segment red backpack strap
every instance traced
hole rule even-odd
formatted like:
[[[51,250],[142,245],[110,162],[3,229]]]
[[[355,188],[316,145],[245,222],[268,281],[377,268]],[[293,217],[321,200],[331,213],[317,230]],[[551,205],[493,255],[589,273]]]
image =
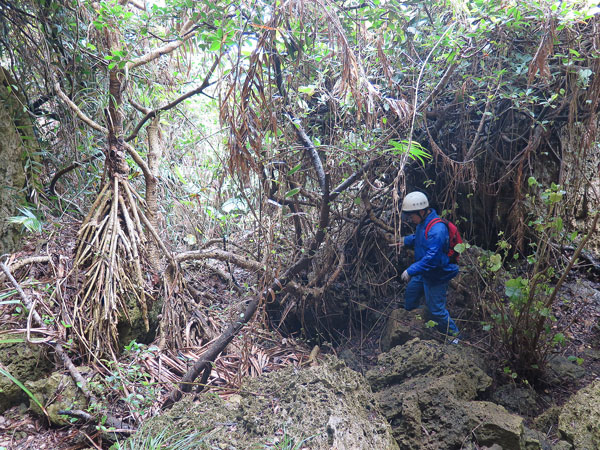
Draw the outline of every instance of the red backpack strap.
[[[429,238],[428,237],[428,233],[433,225],[438,224],[436,223],[441,223],[444,221],[440,218],[435,218],[431,220],[426,227],[425,232],[425,239]]]

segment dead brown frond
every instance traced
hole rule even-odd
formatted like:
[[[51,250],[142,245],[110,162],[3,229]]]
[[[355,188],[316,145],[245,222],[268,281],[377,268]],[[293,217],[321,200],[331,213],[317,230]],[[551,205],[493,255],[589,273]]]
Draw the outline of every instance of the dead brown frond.
[[[540,79],[546,82],[550,80],[551,76],[549,63],[548,60],[552,53],[554,48],[554,42],[556,25],[554,20],[552,19],[547,23],[545,32],[537,50],[529,66],[528,75],[528,84],[532,83],[536,75],[539,75]]]

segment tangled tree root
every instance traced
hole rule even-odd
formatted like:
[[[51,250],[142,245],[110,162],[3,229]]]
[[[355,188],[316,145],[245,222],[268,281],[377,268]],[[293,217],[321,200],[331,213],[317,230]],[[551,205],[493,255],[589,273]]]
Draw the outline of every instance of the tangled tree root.
[[[146,331],[150,330],[140,257],[145,241],[140,217],[143,213],[134,199],[136,195],[126,179],[116,176],[104,186],[80,228],[74,264],[75,274],[79,270],[81,274],[81,286],[75,301],[72,320],[78,337],[91,354],[110,354],[114,356],[118,341],[117,323],[122,316],[129,318],[126,305],[127,298],[135,298],[139,305]]]

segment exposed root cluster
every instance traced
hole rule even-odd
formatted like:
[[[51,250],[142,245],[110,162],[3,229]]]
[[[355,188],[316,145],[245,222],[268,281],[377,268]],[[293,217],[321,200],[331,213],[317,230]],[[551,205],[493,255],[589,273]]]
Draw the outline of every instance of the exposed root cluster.
[[[126,179],[116,176],[111,183],[107,183],[101,191],[80,229],[74,265],[75,271],[81,270],[80,288],[75,300],[72,319],[78,337],[91,354],[115,353],[118,341],[117,323],[123,316],[127,317],[127,300],[133,298],[138,302],[146,330],[149,329],[148,315],[140,257],[144,244],[144,235],[140,218],[143,214],[135,200],[137,195]]]

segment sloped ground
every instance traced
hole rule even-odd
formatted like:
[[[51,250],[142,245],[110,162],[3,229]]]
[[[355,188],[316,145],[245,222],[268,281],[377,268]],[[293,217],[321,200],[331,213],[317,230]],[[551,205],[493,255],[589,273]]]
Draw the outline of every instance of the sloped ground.
[[[581,375],[559,379],[545,386],[534,398],[534,406],[526,417],[525,423],[530,424],[538,413],[557,405],[563,405],[571,395],[600,375],[600,354],[597,350],[600,339],[598,326],[600,315],[600,284],[594,280],[573,277],[565,288],[564,296],[571,300],[560,305],[555,312],[559,319],[572,322],[568,332],[569,345],[563,349],[562,355],[582,358]],[[308,361],[310,347],[254,325],[233,342],[225,355],[218,359],[209,381],[213,393],[227,399],[236,393],[243,378],[267,374],[289,366],[299,369]],[[108,444],[94,428],[48,427],[45,419],[39,419],[17,406],[5,412],[0,418],[0,446],[9,449],[78,449],[98,446],[106,448]],[[401,304],[402,286],[398,286],[397,295],[389,299],[374,299],[369,305],[381,319],[377,322],[366,322],[360,332],[343,339],[344,346],[324,346],[323,351],[336,353],[353,369],[365,373],[377,363],[377,357],[381,352],[379,341],[385,320],[396,306]],[[160,386],[166,387],[177,380],[202,352],[204,347],[189,347],[176,352],[140,352],[131,361],[142,366]],[[477,349],[492,365],[497,364],[495,345],[474,318],[475,313],[459,292],[451,292],[449,306],[452,316],[458,318],[465,335],[463,347]],[[217,314],[211,316],[211,325],[216,331],[233,316],[239,306],[239,298],[223,281],[199,268],[194,280],[196,288],[211,295],[218,304],[213,305]],[[24,317],[15,316],[14,305],[2,304],[0,308],[4,328],[24,328]],[[48,271],[43,265],[32,265],[27,274],[35,284],[56,282],[57,272]],[[556,441],[557,414],[547,422],[545,432]],[[492,391],[507,381],[501,371],[492,373]],[[66,258],[69,245],[49,250]],[[141,416],[144,420],[157,411],[156,406],[149,406]],[[19,257],[40,251],[32,244]],[[115,399],[115,407],[127,412],[126,405]],[[63,274],[66,269],[58,264],[53,268]],[[283,437],[283,431],[275,431],[272,438]],[[162,388],[157,400],[163,398],[168,390]],[[8,285],[0,294],[5,294],[11,289]],[[237,272],[236,277],[243,279],[245,274]]]

